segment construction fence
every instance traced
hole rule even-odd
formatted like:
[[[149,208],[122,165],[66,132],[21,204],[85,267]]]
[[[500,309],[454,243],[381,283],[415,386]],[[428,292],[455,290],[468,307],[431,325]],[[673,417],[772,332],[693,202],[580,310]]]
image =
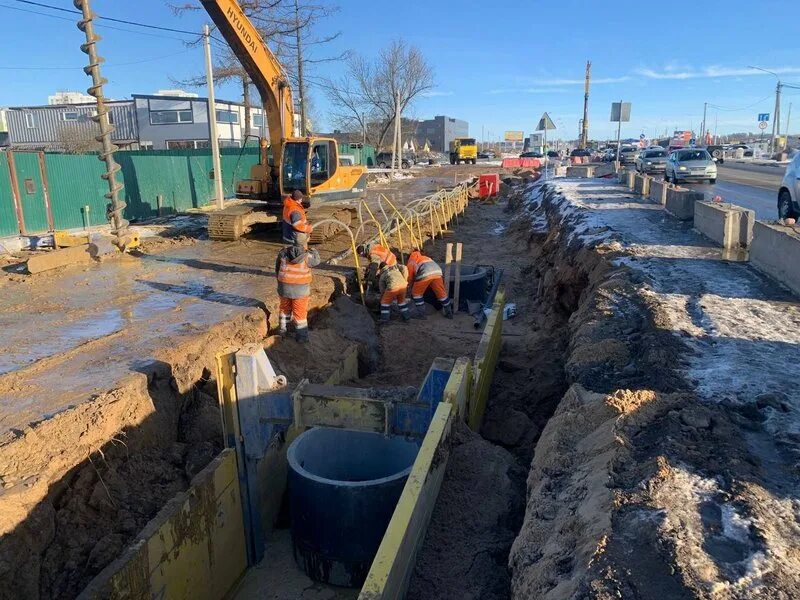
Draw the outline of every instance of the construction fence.
[[[107,184],[101,177],[106,167],[96,154],[71,154],[9,151],[4,153],[5,164],[0,164],[0,237],[19,235],[39,235],[55,230],[83,228],[106,224]],[[117,151],[115,158],[121,168],[118,178],[124,186],[122,196],[128,205],[124,214],[126,220],[135,221],[178,212],[208,204],[214,197],[211,150]],[[258,163],[258,148],[226,148],[221,150],[221,170],[225,197],[232,197],[235,193],[235,181],[248,177],[252,166]]]

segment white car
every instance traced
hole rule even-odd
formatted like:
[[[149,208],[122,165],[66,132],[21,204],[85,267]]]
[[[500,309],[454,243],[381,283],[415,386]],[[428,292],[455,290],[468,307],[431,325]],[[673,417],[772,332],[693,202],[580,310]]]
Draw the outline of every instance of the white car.
[[[791,218],[797,218],[800,213],[800,152],[798,152],[787,168],[779,190],[778,199],[778,215],[780,219]]]

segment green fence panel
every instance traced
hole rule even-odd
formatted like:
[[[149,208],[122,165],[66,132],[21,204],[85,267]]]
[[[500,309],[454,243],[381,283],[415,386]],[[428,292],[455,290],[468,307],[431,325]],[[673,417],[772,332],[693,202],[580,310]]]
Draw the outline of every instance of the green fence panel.
[[[49,228],[43,186],[41,179],[38,154],[31,152],[15,152],[13,154],[19,188],[19,197],[23,213],[24,223],[27,234],[39,234],[48,232]]]
[[[0,237],[10,236],[19,234],[19,227],[14,206],[13,194],[11,184],[7,163],[5,157],[0,157]]]
[[[45,161],[55,229],[72,229],[106,224],[106,206],[109,201],[104,196],[108,191],[107,183],[100,177],[105,171],[105,164],[95,155],[45,154]]]

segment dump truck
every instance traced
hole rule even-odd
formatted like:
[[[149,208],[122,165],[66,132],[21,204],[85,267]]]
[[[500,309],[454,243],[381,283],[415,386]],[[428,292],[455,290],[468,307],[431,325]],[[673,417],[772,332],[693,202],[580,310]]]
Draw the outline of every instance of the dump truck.
[[[477,158],[477,146],[475,138],[455,138],[449,145],[449,152],[450,164],[461,164],[462,162],[466,164],[476,164]]]
[[[315,228],[311,238],[312,243],[320,242],[334,234],[341,227],[329,219],[349,224],[359,199],[366,197],[367,168],[362,165],[344,165],[340,163],[338,143],[333,139],[314,137],[296,137],[294,130],[294,104],[291,88],[283,67],[235,0],[200,0],[203,6],[257,88],[263,101],[270,139],[260,139],[260,162],[252,168],[250,177],[239,182],[236,191],[236,198],[252,201],[209,214],[209,236],[213,239],[233,240],[239,237],[255,223],[277,223],[281,221],[283,197],[297,189],[310,199],[309,221],[313,224],[326,219],[326,227]]]

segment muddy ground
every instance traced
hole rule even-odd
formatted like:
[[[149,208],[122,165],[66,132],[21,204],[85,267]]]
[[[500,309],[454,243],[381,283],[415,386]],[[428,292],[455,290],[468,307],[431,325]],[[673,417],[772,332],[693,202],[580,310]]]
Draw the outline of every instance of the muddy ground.
[[[0,320],[4,333],[0,350],[0,534],[0,597],[73,598],[127,543],[172,495],[181,490],[221,447],[212,371],[216,351],[266,339],[271,314],[277,311],[273,266],[280,244],[275,233],[257,231],[239,242],[217,243],[204,239],[204,217],[189,215],[162,225],[158,236],[146,239],[141,252],[87,267],[69,268],[26,277],[11,262],[0,273]],[[382,365],[381,347],[363,330],[353,329],[353,308],[325,317],[331,299],[347,292],[351,266],[346,261],[319,269],[313,286],[311,324],[316,330],[309,348],[291,341],[266,340],[287,373],[322,380],[353,339],[361,344],[365,374]],[[469,169],[444,167],[423,171],[420,176],[369,190],[372,198],[383,192],[400,205],[467,176]],[[342,236],[321,247],[322,259],[332,258],[350,245]]]

